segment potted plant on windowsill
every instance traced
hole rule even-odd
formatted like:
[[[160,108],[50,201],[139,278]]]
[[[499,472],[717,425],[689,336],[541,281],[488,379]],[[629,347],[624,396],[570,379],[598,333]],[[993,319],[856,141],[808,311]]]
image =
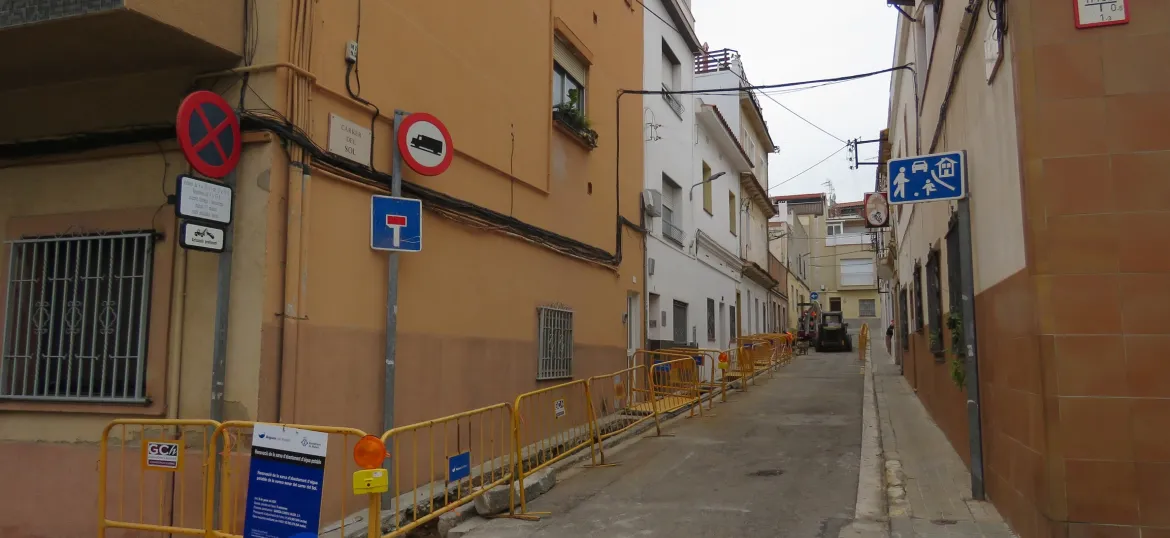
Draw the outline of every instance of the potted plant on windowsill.
[[[590,149],[597,147],[598,133],[591,129],[591,123],[583,111],[580,102],[580,92],[576,90],[569,90],[568,94],[569,100],[553,107],[553,119],[569,133],[577,138]]]

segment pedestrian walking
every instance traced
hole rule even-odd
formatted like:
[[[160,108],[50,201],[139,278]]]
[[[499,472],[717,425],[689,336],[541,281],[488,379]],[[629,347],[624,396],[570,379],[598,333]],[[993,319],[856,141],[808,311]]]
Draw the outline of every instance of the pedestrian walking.
[[[892,355],[892,342],[895,329],[894,321],[891,321],[887,329],[885,341],[888,355]]]

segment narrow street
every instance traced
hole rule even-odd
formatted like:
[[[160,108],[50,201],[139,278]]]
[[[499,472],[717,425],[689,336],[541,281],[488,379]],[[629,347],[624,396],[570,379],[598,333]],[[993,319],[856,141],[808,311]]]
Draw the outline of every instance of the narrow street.
[[[745,393],[732,393],[727,404],[715,405],[715,417],[677,419],[664,430],[674,437],[643,437],[610,458],[622,464],[615,467],[573,470],[562,473],[555,488],[530,504],[530,512],[552,512],[536,523],[502,519],[489,521],[466,536],[476,538],[593,536],[615,538],[630,536],[708,537],[715,536],[756,537],[790,536],[835,538],[853,516],[859,467],[863,380],[855,353],[811,354],[797,358],[772,379],[765,375]]]

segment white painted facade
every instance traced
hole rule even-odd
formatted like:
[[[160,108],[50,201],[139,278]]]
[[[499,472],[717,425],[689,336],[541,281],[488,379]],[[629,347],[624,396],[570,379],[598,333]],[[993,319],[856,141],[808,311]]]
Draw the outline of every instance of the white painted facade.
[[[739,175],[751,166],[735,149],[734,136],[713,120],[715,114],[696,97],[647,95],[643,98],[644,156],[644,188],[659,193],[661,208],[656,216],[647,215],[646,224],[651,234],[647,242],[647,338],[652,347],[689,344],[707,348],[726,348],[732,339],[737,286],[741,276],[738,237],[731,232],[730,196],[739,199]],[[693,88],[695,53],[699,51],[697,41],[680,34],[655,17],[644,17],[644,88],[652,89],[688,90]],[[645,0],[648,9],[669,15],[678,28],[678,15],[688,18],[683,29],[689,36],[692,31],[689,4],[676,0]],[[710,183],[710,204],[705,205],[704,178],[724,174]]]
[[[737,213],[736,236],[739,257],[745,268],[739,282],[741,322],[740,333],[747,334],[778,331],[783,317],[777,313],[787,309],[786,300],[772,284],[748,277],[753,265],[766,276],[768,271],[770,254],[768,231],[768,222],[776,213],[767,192],[768,178],[768,155],[776,151],[755,96],[749,89],[739,92],[701,96],[703,103],[719,113],[715,116],[735,138],[735,152],[749,164],[749,169],[739,174],[739,194],[734,208]],[[694,84],[695,89],[714,89],[733,88],[750,85],[737,52],[725,49],[702,54],[697,60],[699,65]]]

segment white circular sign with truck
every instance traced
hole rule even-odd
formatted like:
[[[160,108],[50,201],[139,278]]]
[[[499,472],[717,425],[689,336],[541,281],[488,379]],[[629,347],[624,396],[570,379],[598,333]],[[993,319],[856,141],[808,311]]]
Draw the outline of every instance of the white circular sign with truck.
[[[425,113],[412,113],[405,117],[398,129],[397,147],[403,161],[416,173],[426,176],[435,176],[444,172],[450,165],[454,156],[451,136],[445,125],[432,115]]]

